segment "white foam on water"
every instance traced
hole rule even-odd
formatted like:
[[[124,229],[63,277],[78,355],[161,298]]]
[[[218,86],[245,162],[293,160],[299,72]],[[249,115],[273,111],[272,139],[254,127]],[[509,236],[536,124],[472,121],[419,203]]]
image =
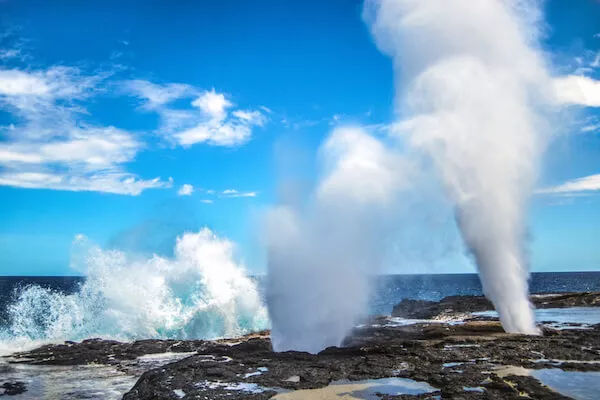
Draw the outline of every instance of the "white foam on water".
[[[206,227],[197,233],[186,233],[177,239],[173,258],[154,257],[139,259],[117,250],[106,250],[87,245],[80,236],[75,243],[87,249],[82,259],[86,272],[86,280],[75,294],[66,294],[34,285],[26,287],[18,294],[15,302],[8,307],[9,326],[0,330],[0,355],[30,348],[45,343],[98,337],[129,341],[142,338],[212,339],[222,337],[233,337],[267,328],[269,324],[266,310],[262,303],[255,282],[248,277],[243,265],[235,261],[233,242],[218,237]]]
[[[201,381],[196,384],[196,386],[205,389],[222,389],[228,391],[239,391],[246,392],[254,394],[262,393],[268,390],[273,390],[266,388],[262,387],[254,383],[245,383],[241,382],[233,383],[229,382],[211,381]]]

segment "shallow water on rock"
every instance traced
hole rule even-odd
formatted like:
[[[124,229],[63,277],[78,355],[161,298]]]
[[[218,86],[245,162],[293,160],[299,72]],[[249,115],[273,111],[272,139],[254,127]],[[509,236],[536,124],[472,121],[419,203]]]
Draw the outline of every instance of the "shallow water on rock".
[[[535,312],[536,321],[540,322],[547,321],[552,321],[559,324],[558,328],[562,324],[578,323],[579,324],[595,324],[600,323],[600,307],[574,307],[570,308],[560,308],[536,309]],[[483,312],[476,312],[472,314],[476,316],[499,317],[496,311],[485,311]]]
[[[531,375],[545,385],[562,394],[573,398],[577,400],[595,400],[599,398],[600,388],[600,372],[590,372],[564,371],[560,369],[541,369],[541,370],[532,370]]]
[[[19,399],[104,399],[110,400],[119,399],[135,384],[137,377],[123,373],[111,367],[90,365],[82,366],[40,366],[20,365],[15,367],[14,371],[2,377],[1,381],[20,381],[25,383],[27,391],[10,398]]]
[[[542,369],[536,370],[513,366],[503,366],[493,371],[498,376],[505,377],[511,375],[532,376],[553,390],[565,396],[571,397],[577,400],[597,400],[600,392],[600,372],[590,371],[592,372],[566,371],[559,369]]]
[[[123,394],[132,388],[142,372],[149,369],[155,368],[188,356],[194,353],[159,353],[140,357],[136,360],[131,362],[131,371],[136,373],[126,373],[110,366],[98,365],[62,366],[13,364],[0,364],[0,378],[0,385],[4,382],[24,382],[27,390],[22,394],[10,397],[16,399],[55,399],[66,400],[77,399],[110,400],[122,399]]]
[[[333,382],[328,386],[319,389],[299,390],[279,394],[272,399],[279,400],[296,400],[305,399],[307,400],[346,399],[376,400],[381,398],[376,394],[399,395],[404,394],[415,395],[434,392],[438,390],[425,382],[420,382],[409,379],[401,378],[386,378],[380,379],[357,381],[341,381]]]

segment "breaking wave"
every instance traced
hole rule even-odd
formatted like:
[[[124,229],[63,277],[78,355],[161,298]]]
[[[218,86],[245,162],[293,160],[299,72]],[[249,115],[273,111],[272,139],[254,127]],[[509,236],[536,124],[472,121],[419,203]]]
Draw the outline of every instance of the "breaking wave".
[[[76,246],[85,248],[82,259],[86,270],[86,279],[75,293],[67,294],[36,286],[28,286],[19,292],[15,301],[8,307],[8,326],[0,330],[0,347],[5,347],[10,343],[49,342],[99,337],[126,340],[144,338],[211,339],[221,337],[232,337],[267,328],[269,324],[267,312],[263,304],[255,282],[247,276],[244,267],[233,260],[234,245],[206,228],[197,233],[185,233],[177,239],[173,258],[154,257],[143,259],[136,259],[120,251],[102,249],[88,245],[84,236],[76,239]]]

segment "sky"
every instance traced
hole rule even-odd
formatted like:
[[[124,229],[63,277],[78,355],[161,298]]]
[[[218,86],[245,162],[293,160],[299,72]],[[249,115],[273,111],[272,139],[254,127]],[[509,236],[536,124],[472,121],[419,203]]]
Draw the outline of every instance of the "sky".
[[[286,177],[309,185],[317,178],[318,147],[336,125],[359,124],[383,133],[394,119],[394,79],[391,59],[378,51],[361,16],[362,2],[350,0],[259,1],[106,1],[101,2],[0,0],[0,275],[77,275],[70,265],[72,240],[81,234],[103,247],[138,253],[170,255],[176,235],[206,227],[236,243],[237,253],[252,274],[266,272],[265,241],[262,226],[265,211],[278,203]],[[600,270],[600,51],[600,2],[593,0],[567,1],[549,0],[544,3],[543,48],[552,67],[556,93],[569,111],[560,116],[561,133],[547,149],[529,217],[529,248],[532,271]],[[415,241],[417,250],[386,268],[390,273],[475,272],[457,239],[456,230],[450,226],[446,249],[434,260],[427,256],[427,239]],[[431,233],[416,226],[409,232],[426,239]]]

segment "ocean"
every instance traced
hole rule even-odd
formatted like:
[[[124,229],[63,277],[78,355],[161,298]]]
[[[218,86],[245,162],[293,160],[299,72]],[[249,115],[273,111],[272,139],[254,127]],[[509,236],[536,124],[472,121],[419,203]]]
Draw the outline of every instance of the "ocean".
[[[183,290],[175,284],[169,285],[169,291],[184,292],[184,296],[165,295],[163,286],[155,285],[143,291],[125,293],[119,288],[119,297],[115,297],[107,285],[100,287],[96,281],[92,290],[84,277],[0,277],[0,345],[19,339],[20,343],[31,341],[42,341],[79,340],[89,337],[109,337],[126,340],[149,337],[166,338],[210,338],[248,333],[253,330],[268,328],[268,319],[245,313],[241,304],[214,307],[204,296],[193,293],[194,287]],[[374,315],[385,315],[390,313],[394,305],[406,298],[414,299],[437,300],[450,295],[482,295],[482,289],[477,274],[447,274],[443,275],[390,275],[378,277],[373,287],[370,313]],[[531,293],[600,291],[600,272],[566,272],[562,273],[533,273],[530,284]],[[225,330],[231,313],[239,329],[235,331]],[[254,277],[260,295],[264,295],[264,277]],[[152,302],[157,296],[170,304]],[[254,307],[250,312],[255,313],[261,308]],[[199,293],[203,287],[196,287]]]

